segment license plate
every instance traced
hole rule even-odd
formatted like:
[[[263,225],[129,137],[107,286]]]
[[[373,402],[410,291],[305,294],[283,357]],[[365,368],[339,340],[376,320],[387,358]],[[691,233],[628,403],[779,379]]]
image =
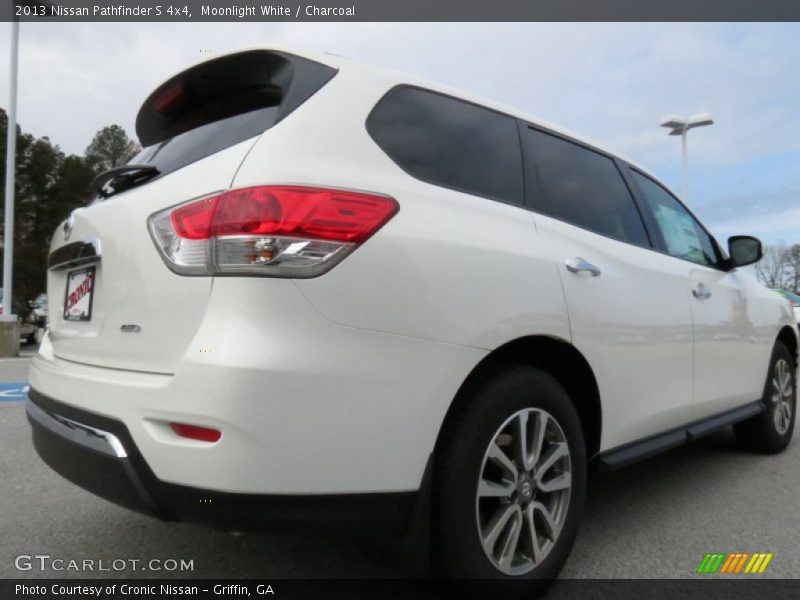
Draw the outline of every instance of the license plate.
[[[69,272],[67,278],[67,284],[63,319],[69,321],[86,321],[90,320],[91,316],[93,293],[93,289],[95,277],[95,266]]]

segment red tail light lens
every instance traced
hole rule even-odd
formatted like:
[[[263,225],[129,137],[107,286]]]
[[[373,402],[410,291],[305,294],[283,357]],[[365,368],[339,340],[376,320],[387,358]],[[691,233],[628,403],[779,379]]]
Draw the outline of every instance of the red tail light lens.
[[[170,423],[170,426],[175,433],[180,436],[185,438],[207,442],[217,442],[221,437],[221,431],[212,428],[208,428],[194,425],[179,423]]]
[[[364,241],[385,223],[397,211],[397,204],[392,198],[346,191],[301,187],[276,186],[247,188],[226,192],[220,197],[211,225],[211,236],[240,235],[271,235],[359,243]]]
[[[264,186],[231,190],[217,196],[200,199],[154,215],[150,220],[151,230],[159,248],[172,269],[182,274],[242,273],[289,277],[312,277],[326,271],[382,227],[398,210],[398,203],[390,197],[349,191],[295,186]]]
[[[210,230],[211,220],[219,197],[215,197],[203,199],[175,209],[170,215],[172,226],[176,234],[183,239],[200,240],[208,239],[210,236]]]

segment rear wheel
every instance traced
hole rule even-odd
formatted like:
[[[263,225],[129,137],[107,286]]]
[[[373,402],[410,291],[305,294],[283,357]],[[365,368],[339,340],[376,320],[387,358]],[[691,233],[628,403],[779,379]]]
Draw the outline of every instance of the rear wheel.
[[[766,409],[760,414],[734,426],[736,436],[741,445],[750,450],[767,453],[777,453],[783,451],[791,441],[794,427],[796,406],[796,366],[793,355],[782,342],[777,342],[773,354],[762,401]]]
[[[448,419],[439,446],[433,508],[434,514],[433,558],[440,575],[457,578],[492,578],[548,581],[556,576],[566,559],[576,536],[586,490],[586,451],[580,421],[568,394],[554,378],[540,369],[519,365],[499,370],[482,381]]]

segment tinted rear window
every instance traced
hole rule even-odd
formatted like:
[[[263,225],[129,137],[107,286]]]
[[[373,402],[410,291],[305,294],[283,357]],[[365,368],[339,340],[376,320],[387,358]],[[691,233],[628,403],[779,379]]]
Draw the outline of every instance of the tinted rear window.
[[[276,122],[279,106],[271,106],[205,124],[143,149],[129,162],[133,164],[150,164],[156,166],[162,174],[171,172],[262,133]]]
[[[523,204],[522,161],[516,122],[513,118],[479,106],[429,91],[410,87],[399,87],[391,91],[377,104],[367,121],[367,128],[371,136],[387,155],[412,176],[432,184],[513,204]]]
[[[649,246],[649,240],[641,217],[630,192],[613,160],[586,147],[528,127],[525,137],[526,150],[533,181],[538,178],[542,210],[560,219],[597,233],[642,246]]]

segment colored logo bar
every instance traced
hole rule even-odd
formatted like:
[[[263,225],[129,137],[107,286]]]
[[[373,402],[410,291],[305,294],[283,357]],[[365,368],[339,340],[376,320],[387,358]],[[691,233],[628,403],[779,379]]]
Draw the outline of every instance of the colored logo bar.
[[[760,574],[764,572],[767,566],[773,557],[773,553],[706,553],[696,571],[698,574]]]

